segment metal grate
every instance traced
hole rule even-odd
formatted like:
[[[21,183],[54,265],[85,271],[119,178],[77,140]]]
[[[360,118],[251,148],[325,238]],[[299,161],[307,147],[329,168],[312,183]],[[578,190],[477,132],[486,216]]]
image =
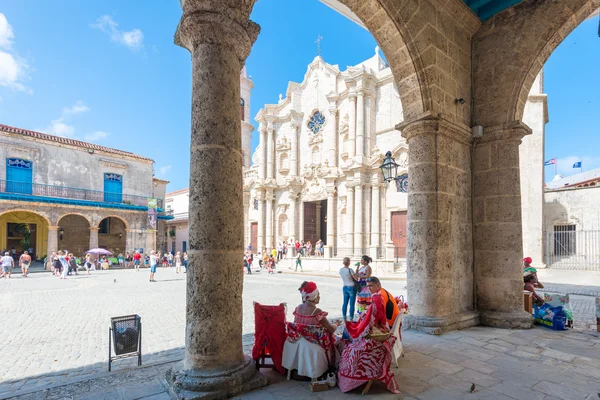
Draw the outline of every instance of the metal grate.
[[[111,371],[111,364],[114,359],[136,356],[138,357],[138,365],[141,365],[141,338],[142,332],[141,317],[138,315],[130,315],[126,316],[116,317],[111,318],[111,325],[109,329],[109,363],[108,370]],[[111,353],[111,341],[115,355],[114,358]]]
[[[600,231],[577,231],[575,225],[560,225],[554,227],[554,231],[546,233],[545,254],[545,261],[548,268],[568,270],[581,270],[600,271]]]

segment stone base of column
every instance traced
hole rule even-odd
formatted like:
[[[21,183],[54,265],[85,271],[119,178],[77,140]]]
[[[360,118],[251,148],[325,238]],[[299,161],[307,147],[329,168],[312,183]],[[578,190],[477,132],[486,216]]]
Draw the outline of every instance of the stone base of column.
[[[395,249],[393,243],[390,242],[385,244],[385,259],[388,260],[395,260]]]
[[[324,258],[332,258],[333,252],[332,246],[325,246],[324,249]]]
[[[378,246],[370,246],[369,249],[369,256],[374,260],[376,260],[378,257],[378,253],[377,255],[378,250]]]
[[[438,318],[434,317],[422,317],[409,314],[403,317],[402,326],[403,324],[403,330],[416,330],[435,335],[439,335],[445,332],[463,329],[479,325],[479,314],[476,312],[465,312],[463,313]]]
[[[167,371],[166,377],[169,385],[169,393],[173,399],[184,400],[208,399],[212,400],[229,398],[237,394],[255,389],[264,386],[268,384],[267,378],[262,375],[256,368],[254,362],[247,356],[245,361],[239,365],[228,370],[216,371],[209,371],[197,369],[185,370],[182,362],[178,364],[171,370]]]
[[[521,329],[530,329],[533,325],[533,316],[525,311],[515,312],[504,312],[484,311],[480,311],[480,319],[481,325],[500,328]]]

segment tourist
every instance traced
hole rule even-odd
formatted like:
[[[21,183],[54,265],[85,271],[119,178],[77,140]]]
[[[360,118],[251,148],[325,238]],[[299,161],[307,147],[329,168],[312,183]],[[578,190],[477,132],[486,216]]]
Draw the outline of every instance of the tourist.
[[[544,300],[544,299],[535,292],[535,283],[534,285],[535,277],[531,274],[524,276],[524,286],[523,290],[531,292],[532,296],[532,301],[533,305],[538,306],[538,307],[543,305],[545,301]]]
[[[69,274],[72,272],[76,274],[74,275],[78,275],[78,268],[76,260],[76,259],[71,252],[68,256],[69,260],[68,259],[69,267]]]
[[[130,253],[128,252],[126,252],[125,259],[125,268],[130,268],[132,263],[132,257]]]
[[[67,258],[67,254],[63,253],[63,251],[59,251],[58,254],[58,259],[61,265],[61,274],[60,279],[66,279],[69,271],[69,266]]]
[[[277,247],[277,256],[276,260],[279,261],[282,259],[283,253],[283,246],[281,242],[278,242]]]
[[[339,325],[328,322],[328,314],[317,307],[320,301],[320,295],[315,282],[304,282],[299,289],[302,297],[302,302],[293,312],[295,322],[286,324],[288,333],[283,352],[282,365],[289,370],[297,369],[298,375],[313,378],[318,378],[335,366],[336,356],[334,333]],[[302,339],[319,346],[301,346]]]
[[[24,251],[24,252],[20,257],[19,262],[20,268],[21,266],[22,275],[23,277],[27,277],[30,264],[31,264],[31,256],[30,256],[28,251]]]
[[[141,254],[136,250],[133,256],[133,260],[134,266],[136,271],[139,272],[140,268],[141,258]]]
[[[382,296],[378,292],[372,295],[372,300],[368,308],[361,316],[357,322],[346,322],[344,336],[348,336],[352,339],[345,345],[339,365],[338,376],[338,385],[342,392],[346,393],[372,380],[384,383],[392,393],[400,393],[398,386],[390,367],[392,357],[391,353],[396,337],[392,335],[388,325],[384,302]]]
[[[122,253],[119,253],[117,259],[118,259],[118,263],[121,268],[123,268],[125,267],[124,262],[124,257]]]
[[[183,255],[183,261],[184,269],[184,273],[187,273],[188,265],[188,257],[187,252],[184,252]]]
[[[178,251],[174,257],[175,267],[175,271],[178,275],[181,271],[181,267],[182,263],[181,256],[180,252]]]
[[[251,268],[252,264],[252,256],[250,251],[246,251],[244,257],[244,264],[247,270],[247,274],[252,274]]]
[[[90,270],[95,270],[95,267],[92,259],[91,254],[87,253],[85,256],[84,266],[88,275],[91,275]]]
[[[343,299],[342,312],[343,320],[346,321],[347,319],[347,310],[349,304],[350,306],[350,321],[354,321],[355,305],[357,292],[356,287],[357,282],[354,278],[355,273],[351,267],[350,269],[350,258],[346,256],[343,260],[343,267],[339,271],[339,275],[341,276],[343,284]]]
[[[359,314],[364,312],[370,306],[372,294],[367,286],[367,279],[371,277],[372,273],[372,269],[369,264],[373,260],[368,255],[363,255],[360,262],[356,264],[358,270],[354,277],[360,284],[361,290],[357,294],[357,309]]]
[[[277,256],[278,252],[276,248],[272,248],[270,255],[275,259],[277,259]]]
[[[296,273],[299,265],[302,273],[303,271],[303,269],[301,259],[302,255],[301,252],[298,252],[296,257],[295,268]]]
[[[271,255],[268,260],[267,263],[268,273],[270,274],[274,274],[274,272],[275,264],[276,264],[274,256]]]
[[[154,276],[156,272],[158,262],[158,258],[155,251],[153,250],[152,249],[149,262],[150,264],[150,282],[157,282],[154,280]]]
[[[164,253],[162,257],[162,265],[164,268],[168,268],[169,266],[169,262],[168,257],[170,256],[166,254],[168,253]],[[160,258],[160,252],[159,254],[159,260]]]
[[[59,259],[58,254],[57,252],[53,252],[52,255],[52,260],[53,269],[55,276],[60,277],[61,275],[62,269],[62,265]]]
[[[171,251],[167,256],[168,266],[171,267],[173,266],[174,257]]]
[[[11,276],[12,270],[14,266],[14,260],[12,256],[11,257],[9,252],[5,252],[3,257],[1,259],[2,270],[3,276],[5,279],[9,279]]]
[[[372,276],[372,277],[366,279],[367,283],[367,286],[372,294],[379,293],[382,298],[385,312],[389,327],[392,328],[396,319],[400,313],[397,303],[393,295],[383,288],[382,288],[380,280],[376,277]]]
[[[12,247],[10,253],[10,254],[14,261],[16,261],[16,248],[14,247]]]
[[[545,288],[543,284],[539,282],[537,275],[537,269],[532,267],[531,268],[532,258],[530,257],[525,257],[523,260],[523,267],[524,271],[523,273],[524,277],[530,275],[534,276],[532,282],[535,287],[542,289]]]
[[[301,246],[299,241],[297,240],[296,239],[295,245],[296,253],[300,253],[300,248]]]
[[[269,255],[266,250],[262,258],[263,261],[262,268],[266,268],[268,267]]]

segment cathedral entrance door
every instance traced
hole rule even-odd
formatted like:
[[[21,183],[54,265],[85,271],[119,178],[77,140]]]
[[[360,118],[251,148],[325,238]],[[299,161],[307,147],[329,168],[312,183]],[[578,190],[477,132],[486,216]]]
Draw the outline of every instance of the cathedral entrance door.
[[[407,222],[407,211],[399,211],[397,212],[392,212],[391,217],[391,231],[392,241],[394,245],[394,254],[396,259],[406,257],[406,246],[407,234],[406,230]]]
[[[257,254],[258,250],[257,240],[258,230],[258,224],[257,222],[253,222],[252,224],[251,222],[251,240],[252,252]]]
[[[313,202],[304,202],[304,237],[300,238],[306,242],[310,241],[314,245],[318,239],[317,236],[317,203]]]

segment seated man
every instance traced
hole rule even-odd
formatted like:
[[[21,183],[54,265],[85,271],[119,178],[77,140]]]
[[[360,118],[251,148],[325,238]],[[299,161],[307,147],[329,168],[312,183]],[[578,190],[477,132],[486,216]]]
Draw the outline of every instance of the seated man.
[[[544,304],[544,299],[538,295],[535,291],[534,280],[535,282],[535,277],[532,275],[526,275],[524,278],[524,290],[532,293],[533,301],[533,305],[540,306]]]
[[[376,277],[371,277],[366,279],[367,286],[372,294],[378,293],[382,296],[384,304],[386,316],[387,321],[390,328],[392,328],[396,319],[399,314],[399,310],[397,304],[393,295],[386,290],[382,288],[380,280]]]

